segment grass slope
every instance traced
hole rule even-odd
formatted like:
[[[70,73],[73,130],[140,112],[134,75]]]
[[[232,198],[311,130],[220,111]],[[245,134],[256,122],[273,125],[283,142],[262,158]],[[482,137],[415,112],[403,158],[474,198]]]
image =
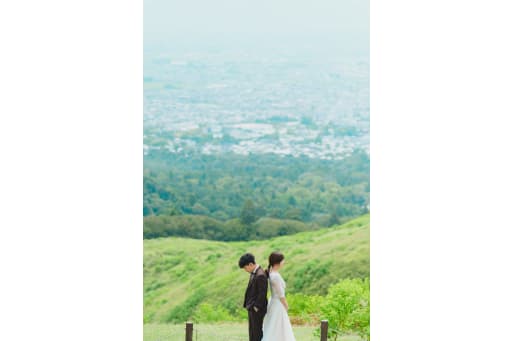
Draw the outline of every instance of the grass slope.
[[[268,254],[278,249],[286,255],[286,266],[281,272],[287,283],[287,293],[314,294],[326,294],[329,286],[344,278],[369,277],[369,238],[370,216],[366,215],[339,226],[275,238],[269,240],[241,242],[222,242],[179,238],[175,237],[144,240],[144,323],[173,322],[181,322],[191,317],[200,303],[208,303],[220,311],[224,311],[234,316],[245,317],[246,313],[241,306],[249,275],[238,267],[238,258],[247,251],[253,253],[258,263],[266,268]]]

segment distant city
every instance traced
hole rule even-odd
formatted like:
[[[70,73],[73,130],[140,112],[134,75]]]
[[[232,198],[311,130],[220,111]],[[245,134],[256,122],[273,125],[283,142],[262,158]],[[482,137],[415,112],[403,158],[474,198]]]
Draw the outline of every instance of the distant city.
[[[171,153],[194,153],[211,154],[231,152],[239,154],[260,153],[269,153],[325,159],[342,159],[356,149],[361,149],[369,153],[369,60],[331,61],[322,62],[317,58],[295,58],[287,56],[259,58],[241,55],[234,58],[222,58],[222,55],[192,54],[176,57],[171,54],[159,54],[145,57],[144,84],[144,155],[154,149],[167,150]]]

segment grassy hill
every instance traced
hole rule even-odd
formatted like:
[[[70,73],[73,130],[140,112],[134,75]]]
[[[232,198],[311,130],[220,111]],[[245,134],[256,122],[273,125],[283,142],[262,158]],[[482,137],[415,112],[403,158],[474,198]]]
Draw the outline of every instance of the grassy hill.
[[[286,264],[281,273],[287,282],[287,294],[325,295],[329,286],[344,278],[369,277],[369,239],[370,215],[366,215],[339,226],[266,240],[242,242],[222,242],[179,238],[175,237],[144,240],[144,322],[181,322],[194,315],[201,304],[214,307],[215,313],[231,317],[245,317],[246,313],[241,306],[249,275],[238,267],[238,258],[246,252],[252,252],[261,266],[267,267],[267,257],[272,251],[279,250],[285,254]]]

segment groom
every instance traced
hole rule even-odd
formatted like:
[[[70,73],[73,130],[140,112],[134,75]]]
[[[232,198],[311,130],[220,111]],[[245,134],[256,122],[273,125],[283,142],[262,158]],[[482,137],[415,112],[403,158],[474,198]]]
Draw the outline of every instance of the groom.
[[[249,323],[249,341],[261,341],[263,334],[263,320],[267,310],[267,292],[268,286],[267,277],[265,271],[257,264],[253,255],[248,253],[240,257],[239,263],[239,267],[250,273],[250,279],[246,291],[244,301],[244,308],[248,309]]]

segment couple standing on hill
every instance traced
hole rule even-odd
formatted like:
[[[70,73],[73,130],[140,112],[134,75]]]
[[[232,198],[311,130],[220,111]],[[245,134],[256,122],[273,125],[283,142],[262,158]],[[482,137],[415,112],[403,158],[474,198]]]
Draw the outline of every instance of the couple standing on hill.
[[[269,257],[269,264],[267,270],[264,270],[257,264],[253,255],[249,253],[242,256],[239,261],[239,267],[250,273],[250,279],[246,291],[244,301],[244,308],[248,309],[249,323],[249,341],[295,341],[295,340],[288,314],[288,305],[285,296],[285,290],[286,284],[278,271],[284,266],[284,255],[279,252],[273,252]],[[268,282],[270,282],[271,292],[270,302],[267,303],[267,296]]]

